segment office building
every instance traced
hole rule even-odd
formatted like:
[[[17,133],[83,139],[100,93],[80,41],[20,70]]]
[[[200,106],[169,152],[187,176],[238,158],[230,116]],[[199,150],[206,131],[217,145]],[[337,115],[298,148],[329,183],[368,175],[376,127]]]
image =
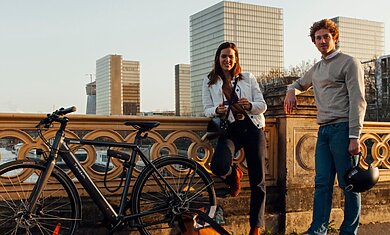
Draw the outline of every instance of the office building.
[[[339,37],[339,41],[337,47],[342,49],[340,50],[345,53],[355,57],[362,62],[368,61],[378,57],[384,55],[385,49],[385,44],[384,37],[385,31],[383,22],[378,22],[360,19],[351,18],[343,17],[336,17],[331,19],[338,25],[340,32]]]
[[[178,116],[191,116],[191,96],[190,69],[190,65],[188,64],[178,64],[176,65],[175,66],[175,115]]]
[[[94,82],[91,82],[86,85],[87,103],[86,110],[86,114],[96,114],[96,81],[92,81]]]
[[[123,112],[124,115],[138,115],[140,112],[140,65],[138,61],[130,61],[122,60],[122,80]]]
[[[233,42],[238,46],[240,58],[240,63],[244,71],[252,72],[257,78],[273,70],[283,71],[284,62],[283,39],[283,10],[279,8],[248,4],[236,2],[223,1],[212,6],[195,14],[190,16],[190,62],[192,115],[199,116],[203,114],[202,99],[202,82],[212,68],[216,50],[221,43],[227,41]]]
[[[108,55],[96,61],[96,115],[137,115],[140,111],[140,70],[138,61],[129,61],[123,60],[121,55]]]

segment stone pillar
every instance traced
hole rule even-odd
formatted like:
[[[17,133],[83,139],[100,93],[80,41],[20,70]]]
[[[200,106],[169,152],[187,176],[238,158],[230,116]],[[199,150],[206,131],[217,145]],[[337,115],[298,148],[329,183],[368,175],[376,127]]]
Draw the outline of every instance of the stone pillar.
[[[265,90],[264,94],[268,107],[266,114],[267,118],[276,118],[278,129],[278,185],[284,193],[284,220],[281,225],[285,227],[285,233],[289,234],[293,232],[304,232],[309,226],[311,221],[313,200],[314,184],[314,157],[318,126],[316,123],[316,108],[313,93],[311,90],[297,96],[298,102],[298,108],[291,114],[284,113],[284,99],[286,91],[286,86],[282,85]]]
[[[315,166],[315,148],[317,137],[318,126],[316,123],[316,109],[313,92],[309,91],[297,96],[298,102],[298,108],[291,114],[286,114],[283,109],[286,86],[281,85],[266,89],[264,94],[268,107],[266,117],[276,120],[278,140],[277,141],[278,181],[277,185],[279,192],[283,192],[279,199],[283,204],[281,214],[284,218],[280,222],[280,228],[285,230],[285,234],[296,233],[300,233],[306,231],[310,225],[312,218],[314,188]],[[388,123],[383,123],[365,122],[361,142],[366,155],[369,155],[376,160],[375,164],[380,168],[380,179],[376,186],[367,192],[362,193],[362,210],[360,223],[364,224],[371,223],[381,223],[390,221],[390,216],[389,197],[390,193],[389,180],[390,171],[387,165],[387,157],[384,153],[388,147],[389,134]],[[342,222],[343,216],[344,199],[342,190],[337,185],[337,179],[334,186],[332,206],[329,229],[338,229]],[[376,150],[381,147],[383,151]]]

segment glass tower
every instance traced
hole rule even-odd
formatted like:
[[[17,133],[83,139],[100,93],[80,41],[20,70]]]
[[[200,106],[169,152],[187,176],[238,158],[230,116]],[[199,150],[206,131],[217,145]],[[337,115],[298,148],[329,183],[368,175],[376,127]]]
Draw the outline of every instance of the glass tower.
[[[360,19],[351,18],[343,17],[336,17],[331,19],[338,25],[340,32],[339,37],[339,41],[337,47],[342,49],[341,51],[354,57],[358,59],[362,62],[368,61],[379,57],[384,55],[385,48],[384,33],[385,35],[384,23]]]
[[[86,114],[96,114],[96,81],[92,81],[94,82],[91,82],[86,85],[87,103],[86,110]]]
[[[278,8],[241,3],[235,2],[223,1],[190,16],[190,62],[192,115],[197,116],[203,115],[202,96],[202,84],[203,80],[211,70],[213,65],[215,53],[219,45],[223,42],[227,41],[234,42],[239,49],[240,61],[243,71],[252,72],[257,78],[273,70],[283,71],[284,62],[283,39],[283,10]]]
[[[96,115],[137,115],[140,111],[140,66],[138,61],[129,61],[123,60],[121,55],[108,55],[96,61]]]
[[[175,112],[176,116],[191,116],[191,102],[190,98],[191,98],[190,75],[190,65],[188,64],[178,64],[176,65],[175,66]]]
[[[139,61],[132,61],[122,60],[122,91],[123,101],[122,99],[123,107],[123,115],[138,115],[140,112],[140,65]]]

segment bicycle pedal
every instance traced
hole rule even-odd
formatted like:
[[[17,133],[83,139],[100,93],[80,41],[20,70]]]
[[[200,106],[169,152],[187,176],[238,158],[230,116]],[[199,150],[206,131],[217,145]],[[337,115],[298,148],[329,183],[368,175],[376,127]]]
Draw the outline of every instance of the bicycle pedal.
[[[113,233],[121,230],[124,229],[125,225],[126,227],[126,222],[124,221],[119,221],[117,224],[109,226],[112,228],[109,229],[109,233],[112,233],[113,235]]]

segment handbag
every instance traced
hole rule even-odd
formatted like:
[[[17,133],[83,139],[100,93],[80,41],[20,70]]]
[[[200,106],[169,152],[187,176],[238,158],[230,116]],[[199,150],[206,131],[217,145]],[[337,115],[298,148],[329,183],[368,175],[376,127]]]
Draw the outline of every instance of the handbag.
[[[231,110],[231,104],[232,106],[233,99],[231,99],[228,104],[228,108],[226,116],[224,118],[220,117],[213,117],[209,122],[207,126],[206,137],[206,139],[210,140],[223,136],[227,135],[229,127],[230,121],[229,123],[228,117]],[[235,79],[232,91],[232,94],[234,94],[237,83],[237,79]]]
[[[221,136],[225,136],[227,134],[229,125],[229,121],[225,118],[217,117],[213,117],[209,122],[207,127],[206,138],[210,140],[213,139],[217,138]]]

